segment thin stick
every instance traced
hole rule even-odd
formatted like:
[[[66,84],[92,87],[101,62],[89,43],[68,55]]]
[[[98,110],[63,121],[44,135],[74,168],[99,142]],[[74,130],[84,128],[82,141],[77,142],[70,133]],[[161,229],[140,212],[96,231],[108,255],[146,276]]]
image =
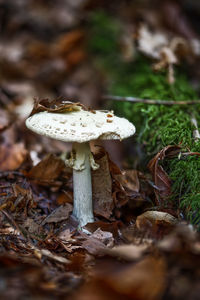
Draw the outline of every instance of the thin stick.
[[[132,97],[126,97],[109,95],[105,95],[101,98],[105,100],[118,101],[123,101],[135,103],[142,103],[158,105],[170,105],[168,106],[175,105],[183,105],[200,104],[200,100],[188,100],[182,101],[160,100],[144,99]]]

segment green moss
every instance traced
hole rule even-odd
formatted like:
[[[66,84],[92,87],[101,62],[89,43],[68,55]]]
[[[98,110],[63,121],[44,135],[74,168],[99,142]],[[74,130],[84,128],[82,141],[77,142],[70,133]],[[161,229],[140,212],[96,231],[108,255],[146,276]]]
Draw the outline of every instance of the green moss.
[[[120,55],[120,50],[118,43],[121,32],[119,23],[111,17],[102,12],[91,19],[91,28],[95,36],[92,35],[92,43],[90,43],[90,49],[94,56],[100,70],[105,72],[108,79],[108,93],[121,96],[131,96],[148,99],[171,100],[191,100],[198,97],[190,85],[185,75],[181,73],[181,69],[176,69],[175,74],[176,82],[172,85],[168,84],[166,78],[166,72],[162,72],[156,73],[152,71],[151,65],[151,61],[144,57],[140,56],[136,57],[133,62],[124,62]],[[194,114],[200,125],[200,120],[199,113],[200,109],[200,105],[190,106],[183,106],[175,105],[171,106],[159,105],[149,105],[141,103],[114,102],[113,106],[116,113],[124,116],[134,123],[137,129],[137,139],[140,144],[145,145],[145,150],[146,154],[149,158],[153,156],[165,146],[180,144],[183,149],[200,152],[200,142],[196,143],[193,138],[193,127],[191,124],[191,114]],[[164,163],[165,168],[173,182],[173,198],[180,207],[185,210],[188,217],[196,224],[200,218],[200,156],[188,156],[184,157],[171,159]]]

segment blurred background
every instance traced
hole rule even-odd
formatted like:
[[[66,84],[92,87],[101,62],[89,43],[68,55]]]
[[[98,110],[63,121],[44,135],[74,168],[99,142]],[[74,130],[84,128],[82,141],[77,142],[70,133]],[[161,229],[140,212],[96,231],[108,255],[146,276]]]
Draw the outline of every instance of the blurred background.
[[[120,104],[101,98],[107,94],[148,98],[165,99],[175,99],[175,94],[179,96],[179,86],[184,84],[178,81],[178,74],[184,74],[191,88],[195,90],[196,95],[187,92],[179,98],[192,97],[198,97],[200,72],[199,63],[200,50],[199,33],[199,22],[200,6],[198,1],[158,0],[151,1],[145,0],[132,1],[128,0],[111,2],[102,0],[93,1],[85,0],[16,0],[0,0],[0,107],[5,110],[2,115],[8,114],[18,122],[22,121],[17,132],[10,129],[0,138],[7,143],[25,142],[26,146],[40,154],[43,150],[54,151],[64,150],[62,143],[53,143],[44,138],[44,143],[39,146],[31,132],[28,137],[24,132],[23,123],[31,111],[34,97],[54,99],[56,97],[61,97],[71,101],[79,101],[87,106],[100,109],[113,109],[119,114],[128,118],[139,127],[138,136],[141,130],[141,119],[137,120],[140,107],[135,110],[128,103]],[[114,150],[111,142],[108,147],[113,154],[113,159],[121,165],[122,155],[122,147],[120,143]],[[171,94],[167,93],[170,85],[174,86]],[[143,150],[139,149],[139,156]]]

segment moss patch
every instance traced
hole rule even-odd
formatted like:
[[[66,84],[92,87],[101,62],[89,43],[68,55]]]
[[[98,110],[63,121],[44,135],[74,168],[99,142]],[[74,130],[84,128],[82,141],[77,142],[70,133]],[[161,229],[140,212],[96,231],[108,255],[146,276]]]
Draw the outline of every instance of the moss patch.
[[[121,31],[119,22],[104,13],[97,12],[95,17],[91,17],[91,27],[96,34],[90,45],[90,51],[94,54],[96,65],[101,67],[98,69],[106,74],[108,85],[108,93],[121,96],[131,96],[149,99],[172,100],[176,101],[181,100],[189,100],[196,99],[197,95],[190,85],[185,75],[180,68],[175,70],[176,83],[170,86],[167,82],[165,72],[156,73],[152,71],[151,64],[152,62],[144,57],[139,56],[132,62],[124,62],[120,54],[120,48],[118,44],[120,37]],[[191,123],[191,117],[192,113],[196,118],[199,125],[200,119],[199,115],[200,105],[190,106],[178,106],[150,105],[139,103],[136,104],[115,102],[113,105],[116,113],[124,116],[134,123],[137,129],[137,138],[139,143],[145,145],[145,150],[146,154],[149,158],[166,146],[171,145],[181,144],[183,150],[200,152],[200,142],[195,142],[193,138],[193,126]],[[173,199],[182,208],[193,223],[199,223],[200,215],[200,156],[187,156],[166,161],[164,166],[173,181]]]

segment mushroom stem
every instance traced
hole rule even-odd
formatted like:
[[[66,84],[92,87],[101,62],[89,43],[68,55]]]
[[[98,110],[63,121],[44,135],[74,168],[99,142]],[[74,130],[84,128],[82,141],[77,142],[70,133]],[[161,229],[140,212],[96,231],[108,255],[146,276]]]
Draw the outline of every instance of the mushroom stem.
[[[94,221],[93,211],[92,198],[92,183],[91,178],[90,155],[90,148],[89,141],[85,143],[73,143],[73,151],[75,155],[75,164],[77,167],[73,169],[73,181],[74,199],[74,203],[73,214],[78,220],[80,226],[83,226],[90,222]]]

